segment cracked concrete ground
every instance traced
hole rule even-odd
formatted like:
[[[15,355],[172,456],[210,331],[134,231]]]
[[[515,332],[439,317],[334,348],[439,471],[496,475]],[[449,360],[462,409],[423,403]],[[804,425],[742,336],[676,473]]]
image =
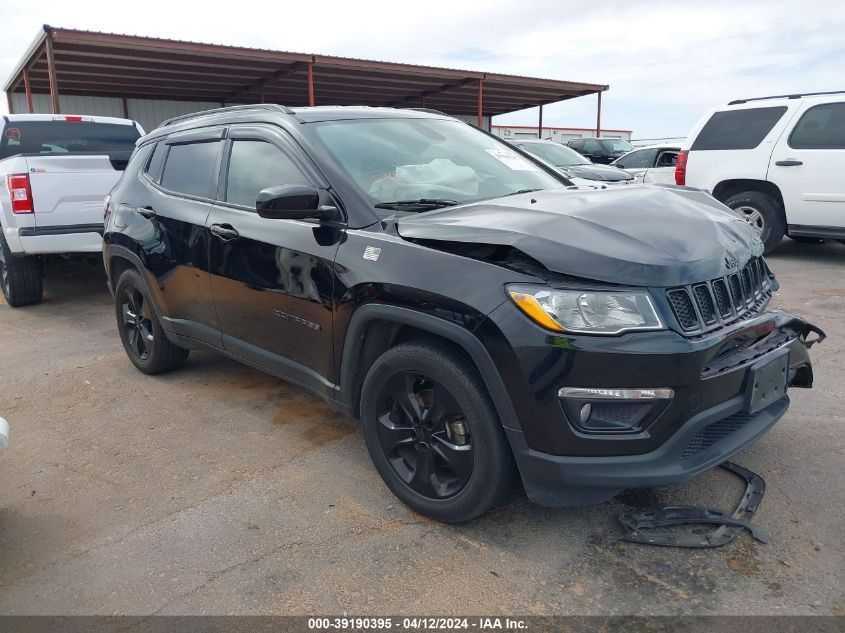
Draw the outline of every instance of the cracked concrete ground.
[[[845,354],[845,246],[796,244],[787,240],[769,260],[783,285],[773,303],[805,316],[829,332],[829,341],[812,350],[816,373],[815,390],[792,390],[793,405],[786,417],[761,441],[734,460],[763,475],[769,487],[756,520],[770,532],[771,544],[763,546],[745,535],[720,550],[688,551],[619,544],[616,515],[625,503],[695,503],[733,508],[744,486],[718,469],[679,487],[625,493],[612,502],[591,508],[554,510],[535,507],[519,494],[507,505],[465,526],[444,526],[411,513],[388,492],[374,472],[357,428],[296,387],[211,353],[193,352],[185,369],[159,378],[142,375],[129,364],[119,343],[102,272],[83,264],[61,267],[48,275],[46,301],[40,306],[13,310],[0,301],[0,412],[14,427],[10,452],[0,460],[0,614],[280,614],[285,613],[416,614],[497,613],[518,614],[842,614],[845,609],[844,485]]]

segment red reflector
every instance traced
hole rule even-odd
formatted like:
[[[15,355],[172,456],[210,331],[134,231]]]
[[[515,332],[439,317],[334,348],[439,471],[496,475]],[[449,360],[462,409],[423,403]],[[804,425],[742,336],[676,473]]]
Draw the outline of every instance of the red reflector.
[[[81,116],[66,116],[63,118],[67,121],[77,122],[81,122],[84,118]]]
[[[689,150],[684,150],[679,153],[676,164],[675,175],[675,181],[676,185],[685,185],[686,172]]]
[[[28,214],[34,212],[33,202],[29,176],[26,172],[22,174],[11,174],[7,176],[7,187],[9,192],[13,214]]]

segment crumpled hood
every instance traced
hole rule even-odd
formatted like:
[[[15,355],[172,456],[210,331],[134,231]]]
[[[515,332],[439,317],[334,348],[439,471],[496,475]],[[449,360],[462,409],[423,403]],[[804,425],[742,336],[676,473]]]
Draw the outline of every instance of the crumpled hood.
[[[600,281],[622,284],[663,287],[698,282],[725,275],[763,251],[763,245],[751,227],[703,191],[650,185],[632,185],[620,188],[550,190],[511,196],[399,218],[396,227],[403,238],[438,241],[512,246],[555,272]]]
[[[591,164],[589,165],[565,166],[558,167],[556,168],[568,176],[581,178],[598,181],[611,182],[633,180],[633,176],[627,172],[619,168],[608,165]]]

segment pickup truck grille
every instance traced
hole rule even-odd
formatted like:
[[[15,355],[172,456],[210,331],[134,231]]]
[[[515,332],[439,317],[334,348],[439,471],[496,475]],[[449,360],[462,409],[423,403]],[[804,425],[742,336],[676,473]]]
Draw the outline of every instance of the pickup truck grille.
[[[683,331],[691,334],[719,328],[742,318],[758,313],[771,296],[771,284],[768,270],[762,258],[754,258],[742,269],[729,275],[704,282],[680,287],[670,288],[666,291],[668,300],[674,315]]]

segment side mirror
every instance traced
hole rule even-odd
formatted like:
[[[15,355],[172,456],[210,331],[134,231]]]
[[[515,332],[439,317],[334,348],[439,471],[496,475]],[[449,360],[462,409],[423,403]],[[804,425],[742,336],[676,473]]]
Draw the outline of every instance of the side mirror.
[[[260,217],[268,219],[302,219],[313,218],[317,219],[321,217],[319,192],[313,187],[308,185],[278,185],[263,189],[258,195],[256,202],[256,209]]]

